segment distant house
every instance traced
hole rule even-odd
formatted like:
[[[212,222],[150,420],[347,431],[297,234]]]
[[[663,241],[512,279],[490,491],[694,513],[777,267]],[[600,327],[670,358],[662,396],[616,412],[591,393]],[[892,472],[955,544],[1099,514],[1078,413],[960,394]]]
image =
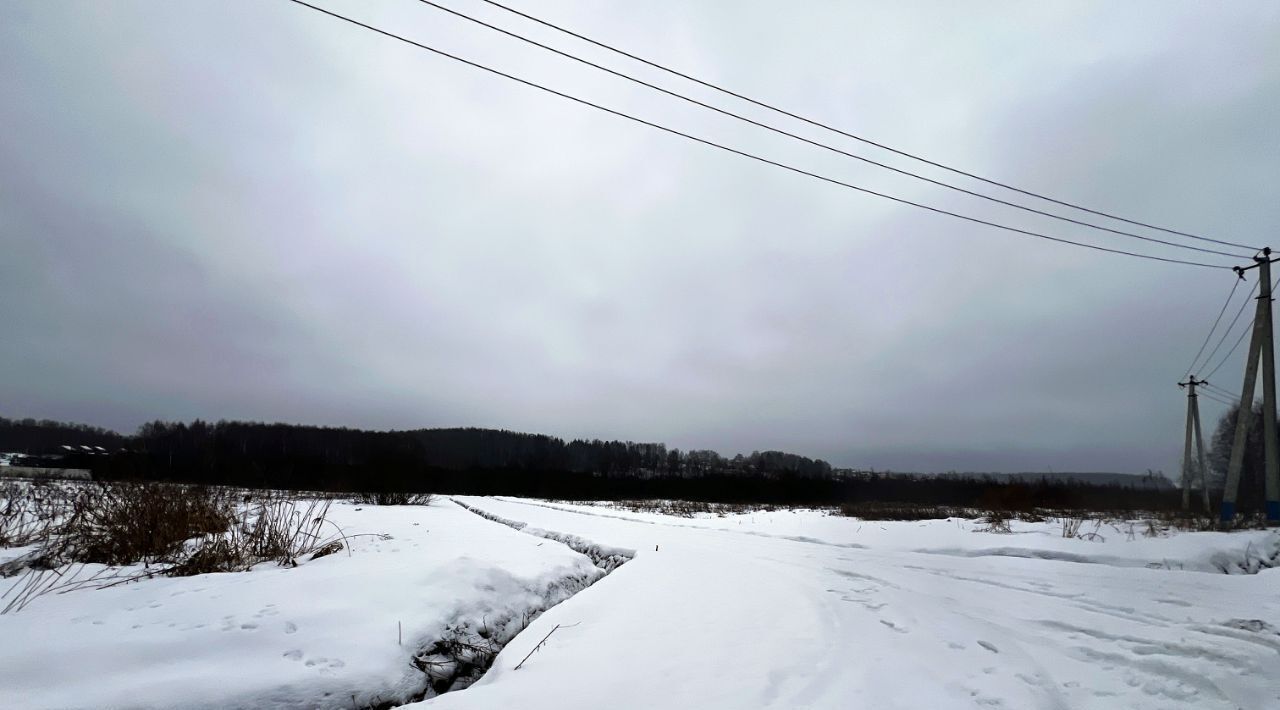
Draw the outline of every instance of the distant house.
[[[80,445],[64,444],[59,447],[57,452],[44,458],[49,458],[53,456],[82,456],[87,455],[94,456],[108,454],[107,450],[100,446],[92,445]]]
[[[0,478],[54,479],[73,480],[92,480],[88,457],[108,456],[109,452],[101,446],[82,444],[62,444],[35,455],[14,453],[0,454]]]

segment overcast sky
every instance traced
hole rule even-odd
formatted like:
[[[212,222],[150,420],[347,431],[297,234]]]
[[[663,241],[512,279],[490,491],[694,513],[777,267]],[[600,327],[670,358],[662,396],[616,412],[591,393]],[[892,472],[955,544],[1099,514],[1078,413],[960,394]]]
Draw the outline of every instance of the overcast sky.
[[[383,428],[480,425],[574,437],[627,438],[724,452],[785,449],[846,465],[907,470],[1173,470],[1180,454],[1185,400],[1176,386],[1231,286],[1233,274],[1092,252],[960,222],[784,172],[594,111],[375,35],[284,1],[7,0],[0,4],[0,415],[68,419],[130,431],[149,419],[233,418]],[[1125,216],[1248,244],[1280,243],[1280,2],[586,2],[509,0],[521,9],[747,94],[948,164]],[[1088,231],[975,200],[771,135],[583,68],[408,0],[313,0],[390,30],[623,110],[850,182],[1027,229],[1150,253],[1236,262]],[[588,47],[472,0],[438,1],[717,104],[906,169],[919,165],[759,110]],[[1239,352],[1214,382],[1238,390],[1243,358]],[[1203,403],[1210,430],[1223,407]]]

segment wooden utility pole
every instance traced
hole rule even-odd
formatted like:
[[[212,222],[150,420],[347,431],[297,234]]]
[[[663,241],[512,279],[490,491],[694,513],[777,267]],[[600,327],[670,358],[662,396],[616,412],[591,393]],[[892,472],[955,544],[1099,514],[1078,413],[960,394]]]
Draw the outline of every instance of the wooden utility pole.
[[[1196,386],[1208,384],[1207,380],[1197,380],[1193,374],[1186,383],[1178,383],[1179,387],[1188,388],[1188,398],[1186,428],[1181,484],[1182,488],[1182,510],[1190,510],[1190,501],[1193,470],[1198,468],[1204,508],[1207,514],[1211,509],[1208,491],[1206,459],[1201,429]],[[1196,466],[1192,462],[1192,454],[1193,434],[1197,453]]]
[[[1249,425],[1252,417],[1252,405],[1259,363],[1263,374],[1263,430],[1265,465],[1266,513],[1269,525],[1280,524],[1280,462],[1277,458],[1277,439],[1275,376],[1275,363],[1272,318],[1272,286],[1270,274],[1271,250],[1266,247],[1260,256],[1254,256],[1254,266],[1235,268],[1242,278],[1244,271],[1254,268],[1259,270],[1259,292],[1232,448],[1223,498],[1220,519],[1223,524],[1231,523],[1234,519]]]

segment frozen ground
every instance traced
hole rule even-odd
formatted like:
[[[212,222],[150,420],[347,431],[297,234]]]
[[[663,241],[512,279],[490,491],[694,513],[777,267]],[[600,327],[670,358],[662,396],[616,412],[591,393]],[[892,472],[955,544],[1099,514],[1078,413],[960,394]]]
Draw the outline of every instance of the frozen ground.
[[[790,511],[681,518],[609,508],[459,496],[487,519],[440,498],[429,509],[336,506],[335,517],[349,532],[389,532],[392,540],[361,539],[352,554],[322,558],[293,569],[264,567],[249,573],[152,580],[125,587],[42,598],[18,614],[0,616],[0,707],[361,707],[413,683],[413,644],[434,638],[451,622],[515,614],[568,596],[562,580],[603,575],[590,559],[559,542],[566,541],[600,561],[621,550],[635,550],[634,558],[538,618],[509,644],[479,684],[424,701],[421,708],[462,709],[682,708],[740,710],[747,708],[1280,708],[1280,570],[1224,575],[1279,549],[1275,533],[1179,533],[1152,539],[1104,526],[1097,541],[1063,539],[1057,523],[1015,523],[1013,534],[979,533],[976,521],[870,522]],[[396,622],[404,623],[404,646],[396,644]],[[541,649],[528,654],[558,625]]]
[[[979,533],[971,521],[880,523],[788,512],[683,519],[606,509],[489,499],[463,499],[502,517],[638,550],[636,558],[587,591],[544,615],[510,645],[483,681],[462,693],[441,696],[425,704],[437,708],[822,708],[1280,708],[1280,570],[1236,576],[1213,572],[1211,559],[1275,545],[1273,534],[1181,534],[1150,540],[1104,529],[1105,542],[1062,539],[1060,525],[1016,524],[1014,534]],[[560,629],[519,672],[512,668],[554,624],[578,625]],[[1062,559],[1038,559],[1036,550]]]
[[[423,642],[439,638],[448,624],[483,621],[495,626],[561,599],[577,590],[564,581],[592,581],[603,574],[580,554],[485,520],[438,498],[429,506],[364,506],[335,503],[328,516],[346,530],[352,549],[285,569],[268,562],[250,572],[153,579],[112,588],[42,596],[21,611],[0,616],[0,708],[353,708],[409,696],[422,683],[422,674],[409,661]]]

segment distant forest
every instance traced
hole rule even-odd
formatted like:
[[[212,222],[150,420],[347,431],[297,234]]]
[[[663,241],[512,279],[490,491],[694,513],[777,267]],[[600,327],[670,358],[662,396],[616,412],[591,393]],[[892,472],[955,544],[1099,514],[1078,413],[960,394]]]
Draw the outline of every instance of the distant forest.
[[[150,422],[131,437],[89,426],[42,420],[0,419],[0,451],[28,453],[29,462],[90,469],[97,478],[179,481],[252,487],[344,491],[418,491],[448,494],[509,495],[564,499],[612,500],[658,498],[713,502],[833,505],[874,501],[943,506],[1016,509],[1046,507],[1130,510],[1173,507],[1179,500],[1175,492],[1135,476],[1132,484],[1093,485],[1077,481],[1012,479],[988,476],[926,476],[840,470],[823,461],[778,451],[755,452],[727,458],[713,451],[668,449],[664,444],[592,440],[565,441],[551,436],[474,428],[371,431],[343,428],[240,422]],[[63,445],[104,447],[108,453],[66,452]]]

